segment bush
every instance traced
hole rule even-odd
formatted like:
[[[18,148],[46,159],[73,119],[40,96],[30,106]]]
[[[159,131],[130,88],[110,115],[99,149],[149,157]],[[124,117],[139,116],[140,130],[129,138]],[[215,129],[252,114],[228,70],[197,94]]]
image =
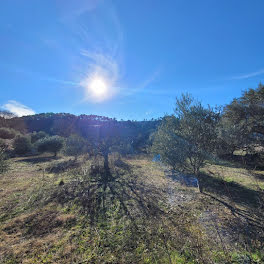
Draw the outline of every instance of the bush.
[[[57,153],[63,148],[64,144],[64,140],[62,137],[58,136],[50,136],[52,137],[47,137],[43,138],[36,142],[38,152],[42,153],[45,152],[49,152],[54,153],[54,156],[57,156]]]
[[[14,130],[14,129],[2,127],[1,129],[0,127],[0,138],[5,139],[11,139],[15,138],[15,137],[18,133],[18,131]]]
[[[75,156],[75,159],[77,159],[77,157],[85,152],[87,143],[85,139],[77,135],[72,135],[66,139],[65,152],[65,154],[71,156]]]
[[[8,164],[7,162],[5,153],[4,149],[0,147],[0,174],[8,170]]]
[[[2,139],[0,139],[0,149],[4,150],[5,151],[8,147],[8,146],[4,140]]]
[[[32,146],[29,137],[25,136],[17,136],[14,141],[13,143],[14,151],[17,154],[21,155],[26,154],[32,151]]]
[[[43,131],[38,131],[40,132],[33,132],[31,135],[31,143],[33,144],[39,140],[43,138],[48,137],[48,134]]]

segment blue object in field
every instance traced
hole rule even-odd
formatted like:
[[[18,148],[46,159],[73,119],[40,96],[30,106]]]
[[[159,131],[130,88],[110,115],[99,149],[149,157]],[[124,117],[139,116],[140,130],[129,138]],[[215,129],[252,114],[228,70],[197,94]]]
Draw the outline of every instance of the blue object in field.
[[[176,172],[176,174],[172,174],[173,178],[176,182],[177,181],[182,184],[189,187],[199,187],[199,183],[197,178],[192,175],[177,174]]]
[[[196,187],[198,187],[199,186],[198,181],[198,179],[194,177],[184,177],[184,181],[187,186]]]
[[[161,157],[159,153],[158,155],[155,156],[152,161],[155,162],[160,162],[161,161]]]

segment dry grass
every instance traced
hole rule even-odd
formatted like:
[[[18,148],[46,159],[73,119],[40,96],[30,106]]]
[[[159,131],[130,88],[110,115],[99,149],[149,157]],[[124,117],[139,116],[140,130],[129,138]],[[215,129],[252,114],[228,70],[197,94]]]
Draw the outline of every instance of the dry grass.
[[[0,178],[0,263],[7,263],[198,263],[226,263],[234,258],[233,253],[247,251],[249,255],[262,246],[260,238],[255,235],[260,229],[247,219],[247,214],[253,213],[254,219],[262,220],[253,210],[250,203],[244,203],[230,198],[223,186],[228,186],[230,192],[238,191],[247,195],[256,193],[260,185],[256,183],[256,176],[261,185],[263,172],[247,170],[230,166],[208,164],[203,170],[206,187],[206,194],[199,194],[195,188],[187,188],[165,176],[163,167],[144,156],[140,156],[120,159],[114,156],[110,158],[112,179],[105,185],[100,183],[100,175],[89,176],[89,169],[92,162],[100,165],[103,161],[99,159],[95,161],[79,159],[78,168],[72,167],[56,173],[48,173],[47,168],[60,168],[62,164],[68,164],[70,158],[60,157],[56,159],[46,156],[39,157],[17,158],[12,160],[11,170]],[[243,208],[244,215],[235,214],[230,207],[234,207],[239,211]],[[59,184],[63,179],[63,185]]]

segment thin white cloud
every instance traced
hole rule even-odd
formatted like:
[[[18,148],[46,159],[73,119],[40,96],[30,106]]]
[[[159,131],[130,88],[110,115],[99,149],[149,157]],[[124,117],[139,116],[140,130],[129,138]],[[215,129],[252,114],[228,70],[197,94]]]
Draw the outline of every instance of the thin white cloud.
[[[7,103],[2,106],[2,108],[9,111],[17,116],[22,117],[20,116],[33,115],[35,114],[35,111],[28,107],[14,100],[9,100]]]
[[[138,85],[137,86],[136,88],[132,89],[123,89],[122,91],[122,95],[125,96],[129,96],[139,93],[141,93],[156,94],[156,91],[152,90],[146,90],[146,88],[147,88],[157,80],[160,75],[161,71],[160,69],[157,69],[147,78]]]
[[[253,77],[264,74],[264,69],[261,69],[261,70],[254,72],[240,75],[231,77],[230,79],[237,80],[243,79],[247,79]]]
[[[102,0],[77,0],[79,1],[73,0],[66,0],[68,1],[62,0],[56,0],[57,7],[61,14],[63,20],[64,19],[72,19],[80,16],[87,12],[89,12],[95,9],[101,1]]]

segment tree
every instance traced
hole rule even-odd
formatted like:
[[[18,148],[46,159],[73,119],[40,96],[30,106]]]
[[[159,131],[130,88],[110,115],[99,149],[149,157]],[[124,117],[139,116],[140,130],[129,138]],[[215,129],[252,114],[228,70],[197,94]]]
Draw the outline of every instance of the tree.
[[[233,100],[230,104],[225,107],[223,115],[222,120],[226,125],[224,130],[231,132],[232,138],[237,138],[239,133],[239,140],[235,140],[234,142],[230,142],[228,136],[226,139],[227,144],[233,144],[233,149],[243,149],[248,153],[252,153],[256,152],[256,148],[261,146],[263,150],[264,144],[264,85],[259,84],[258,88],[254,89],[250,89],[244,92],[241,97]]]
[[[0,129],[0,138],[5,139],[11,139],[15,138],[15,137],[18,133],[19,132],[15,130],[10,128],[3,127],[1,128]]]
[[[247,141],[245,140],[245,136],[244,132],[239,124],[235,124],[230,120],[226,118],[222,117],[217,126],[217,143],[216,150],[215,150],[218,157],[232,157],[234,151],[242,147],[242,146],[247,144]]]
[[[196,102],[189,94],[183,96],[180,98],[176,98],[175,114],[176,115],[164,118],[162,124],[154,136],[153,147],[153,152],[161,155],[161,160],[174,168],[191,169],[192,173],[194,173],[200,182],[200,168],[213,152],[215,148],[217,135],[216,132],[216,128],[219,118],[219,113],[209,107],[205,108],[202,106],[200,102]],[[200,183],[199,187],[202,187]]]
[[[123,154],[127,153],[131,149],[129,148],[130,142],[130,137],[124,133],[125,134],[121,134],[120,125],[115,121],[110,121],[112,122],[107,122],[103,124],[95,126],[96,130],[93,137],[89,141],[91,145],[91,149],[94,155],[99,155],[103,157],[104,161],[104,175],[106,182],[110,174],[109,161],[109,154],[113,152],[117,152]]]
[[[38,131],[40,132],[33,132],[31,135],[31,143],[33,144],[42,138],[48,137],[48,134],[43,131]]]
[[[49,152],[54,153],[54,157],[56,157],[58,152],[63,148],[64,144],[64,140],[62,137],[58,136],[50,136],[52,137],[47,137],[43,138],[36,142],[38,152],[42,153],[45,152]]]
[[[3,142],[0,142],[1,143],[3,144],[0,144],[0,174],[8,170],[7,155],[6,157],[5,148],[5,144],[4,146]]]
[[[186,160],[186,149],[184,145],[188,143],[184,141],[184,139],[177,135],[177,130],[179,126],[179,121],[176,117],[172,115],[173,116],[166,116],[157,130],[152,136],[153,140],[151,151],[155,154],[160,154],[162,162],[170,166],[175,170],[178,168],[183,168]]]
[[[13,143],[14,151],[17,154],[21,155],[26,154],[32,151],[32,146],[30,140],[28,136],[17,136],[14,141]]]
[[[70,156],[74,156],[75,158],[76,161],[77,159],[77,157],[85,152],[87,148],[87,143],[85,139],[75,134],[67,138],[65,144],[65,154]]]

